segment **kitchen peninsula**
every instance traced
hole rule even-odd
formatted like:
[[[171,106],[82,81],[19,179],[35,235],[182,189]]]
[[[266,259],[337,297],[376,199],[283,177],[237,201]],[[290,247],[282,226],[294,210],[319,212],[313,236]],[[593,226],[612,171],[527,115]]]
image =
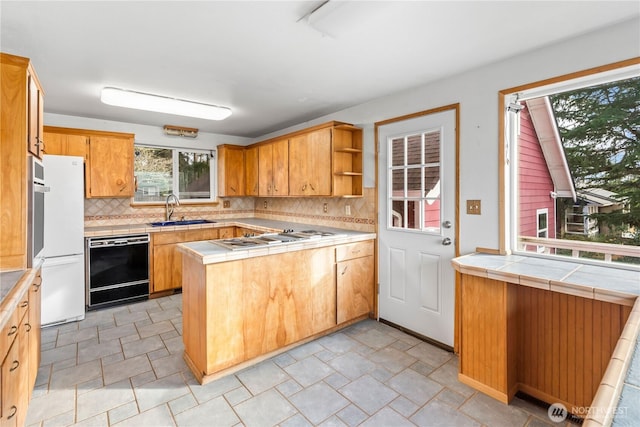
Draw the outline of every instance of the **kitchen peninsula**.
[[[183,334],[186,362],[198,380],[203,383],[237,370],[367,317],[374,315],[374,246],[375,234],[303,224],[257,219],[251,219],[245,224],[275,230],[291,230],[284,233],[271,233],[251,239],[234,239],[230,241],[202,241],[183,243],[178,246],[183,255]],[[249,247],[233,246],[239,242],[246,242]]]

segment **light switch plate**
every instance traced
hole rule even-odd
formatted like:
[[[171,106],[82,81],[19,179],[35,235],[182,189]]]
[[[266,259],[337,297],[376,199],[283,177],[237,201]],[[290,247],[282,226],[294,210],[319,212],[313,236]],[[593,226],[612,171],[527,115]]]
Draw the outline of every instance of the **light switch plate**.
[[[223,203],[223,208],[230,208],[231,205],[229,200],[224,200]]]
[[[472,215],[480,215],[481,213],[481,200],[467,200],[466,203],[466,210],[467,214]]]

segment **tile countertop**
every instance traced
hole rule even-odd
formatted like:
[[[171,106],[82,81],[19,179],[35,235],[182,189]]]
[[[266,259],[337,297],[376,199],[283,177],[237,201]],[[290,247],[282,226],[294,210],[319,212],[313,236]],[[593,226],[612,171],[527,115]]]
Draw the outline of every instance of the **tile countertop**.
[[[23,298],[25,294],[28,290],[35,277],[38,266],[25,270],[2,271],[0,274],[1,299],[0,300],[0,329],[4,328],[7,322],[10,318],[17,305]]]
[[[199,259],[203,264],[208,264],[275,254],[286,252],[323,247],[375,239],[377,234],[372,233],[320,226],[310,224],[253,218],[235,219],[223,226],[233,225],[264,230],[266,232],[279,232],[285,229],[291,229],[298,231],[311,229],[335,233],[335,236],[328,236],[317,239],[308,239],[292,242],[286,242],[242,250],[231,250],[207,241],[190,242],[178,244],[178,248],[184,253]]]
[[[462,273],[568,294],[632,306],[632,311],[622,332],[585,420],[583,427],[602,426],[629,426],[636,425],[640,419],[640,352],[640,297],[640,271],[606,266],[582,264],[571,260],[561,260],[513,255],[495,255],[475,253],[452,259],[452,264],[456,270]]]

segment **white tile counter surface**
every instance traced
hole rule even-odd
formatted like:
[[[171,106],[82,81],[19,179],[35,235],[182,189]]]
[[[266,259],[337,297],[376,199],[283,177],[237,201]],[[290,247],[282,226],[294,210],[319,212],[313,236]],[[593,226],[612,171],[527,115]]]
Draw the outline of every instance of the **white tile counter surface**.
[[[634,306],[616,347],[602,381],[592,403],[591,412],[583,425],[588,427],[604,425],[625,426],[639,425],[640,419],[640,411],[638,404],[640,397],[640,342],[638,338],[640,327],[640,280],[640,271],[623,269],[615,266],[588,265],[569,260],[556,260],[514,255],[505,256],[475,253],[452,259],[452,263],[455,269],[462,273],[477,276],[589,298]]]
[[[294,251],[323,247],[375,239],[377,234],[364,232],[301,223],[252,218],[235,219],[220,226],[228,226],[233,225],[243,227],[258,229],[265,232],[280,232],[285,229],[291,229],[298,231],[313,229],[319,231],[335,233],[335,235],[312,239],[306,239],[293,242],[286,242],[261,246],[257,248],[249,248],[245,250],[231,250],[207,241],[198,241],[179,244],[178,248],[184,253],[197,258],[204,264],[208,264],[275,254]]]

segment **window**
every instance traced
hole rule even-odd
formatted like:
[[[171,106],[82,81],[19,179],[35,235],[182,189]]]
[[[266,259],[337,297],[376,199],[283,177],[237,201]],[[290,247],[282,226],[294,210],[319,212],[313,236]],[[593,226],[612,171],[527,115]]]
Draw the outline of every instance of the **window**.
[[[549,85],[531,86],[514,92],[504,91],[504,159],[506,183],[503,187],[509,208],[507,245],[513,252],[531,251],[631,264],[640,264],[640,201],[640,143],[637,131],[640,126],[640,71],[637,63],[631,66],[627,63],[624,67],[614,65],[604,72],[583,73],[578,77]]]
[[[390,212],[388,216],[388,227],[408,229],[431,233],[440,233],[440,179],[441,167],[440,152],[441,130],[438,129],[391,138],[389,145],[388,165],[389,199]]]
[[[213,157],[211,152],[205,151],[143,146],[135,145],[134,171],[138,184],[134,197],[134,203],[153,203],[164,202],[169,194],[176,194],[181,202],[210,202],[215,201],[215,175],[212,161]]]

